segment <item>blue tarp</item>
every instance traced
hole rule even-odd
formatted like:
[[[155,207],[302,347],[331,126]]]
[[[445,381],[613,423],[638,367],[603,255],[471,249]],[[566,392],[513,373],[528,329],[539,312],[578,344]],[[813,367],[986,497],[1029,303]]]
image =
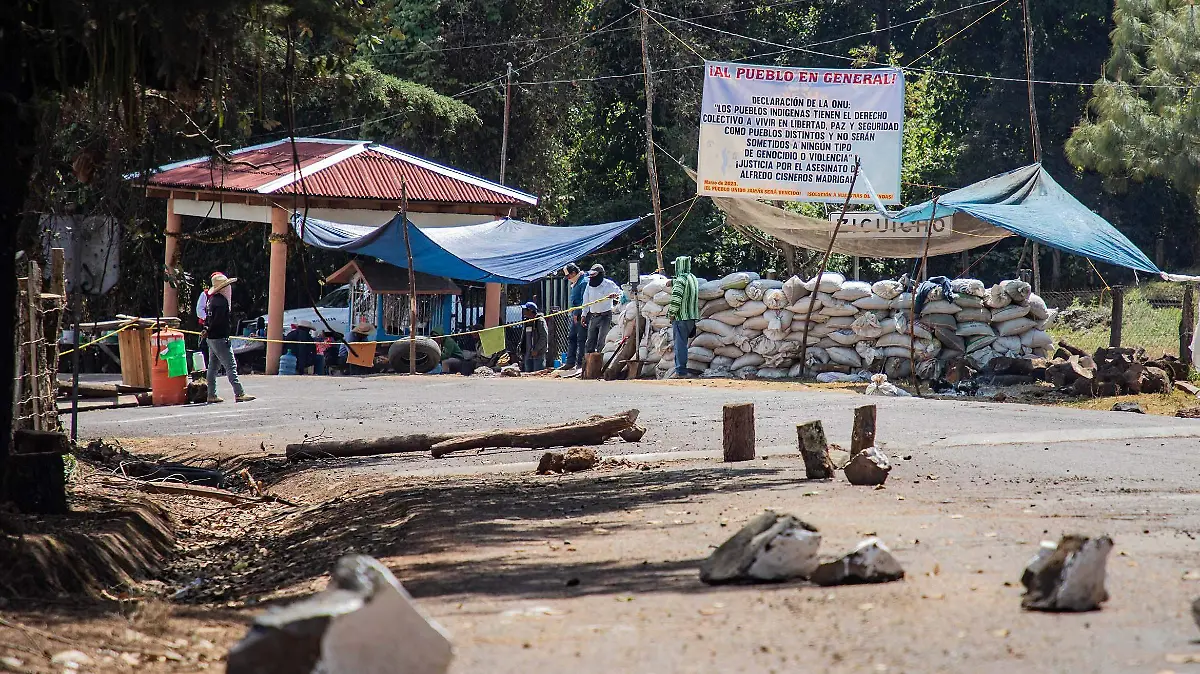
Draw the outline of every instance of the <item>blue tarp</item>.
[[[937,201],[937,217],[947,216],[960,211],[1039,243],[1098,261],[1155,274],[1163,273],[1140,250],[1111,224],[1078,201],[1058,184],[1038,163],[992,177],[941,196]],[[933,205],[931,201],[909,207],[888,216],[892,219],[905,222],[929,221]]]
[[[537,225],[509,218],[480,224],[421,228],[407,223],[413,258],[413,267],[416,271],[465,281],[522,284],[538,280],[558,271],[568,263],[576,261],[604,245],[640,220],[634,219],[597,225],[556,227]],[[374,257],[401,268],[408,268],[404,240],[403,220],[399,214],[389,222],[379,227],[341,224],[296,215],[291,223],[304,242],[317,247]]]

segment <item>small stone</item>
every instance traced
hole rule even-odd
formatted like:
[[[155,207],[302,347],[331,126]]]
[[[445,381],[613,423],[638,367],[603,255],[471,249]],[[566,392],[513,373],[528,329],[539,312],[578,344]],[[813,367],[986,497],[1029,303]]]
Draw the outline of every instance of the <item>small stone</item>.
[[[1093,539],[1077,535],[1064,535],[1058,543],[1044,541],[1035,556],[1027,565],[1021,579],[1026,591],[1022,598],[1022,607],[1029,610],[1054,611],[1094,611],[1109,598],[1105,586],[1106,560],[1114,544],[1108,536]]]
[[[1136,402],[1118,402],[1113,405],[1112,411],[1119,412],[1126,412],[1142,414],[1146,414],[1145,410],[1141,404]]]
[[[0,659],[0,670],[6,669],[16,671],[23,671],[24,663],[23,661],[15,657],[9,656],[2,656]]]
[[[67,650],[55,654],[51,659],[51,664],[62,665],[72,669],[76,669],[82,666],[94,664],[93,658],[78,650]]]
[[[590,469],[596,466],[599,461],[597,454],[593,449],[584,447],[576,447],[568,450],[563,457],[563,470],[567,472],[576,472]]]
[[[883,485],[886,480],[891,469],[891,465],[886,456],[879,448],[871,446],[864,449],[856,455],[845,465],[844,472],[849,482],[855,485],[866,486]]]
[[[562,453],[549,451],[543,454],[536,470],[536,474],[545,474],[563,472],[564,457]]]
[[[886,546],[876,538],[872,537],[860,542],[854,551],[837,560],[821,563],[809,579],[816,584],[825,586],[844,584],[877,583],[895,581],[903,578],[905,574],[904,570]]]
[[[763,580],[772,581],[805,576],[815,568],[820,538],[816,528],[790,515],[766,511],[752,520],[715,550],[701,565],[700,578],[705,583],[716,584],[748,580]]]

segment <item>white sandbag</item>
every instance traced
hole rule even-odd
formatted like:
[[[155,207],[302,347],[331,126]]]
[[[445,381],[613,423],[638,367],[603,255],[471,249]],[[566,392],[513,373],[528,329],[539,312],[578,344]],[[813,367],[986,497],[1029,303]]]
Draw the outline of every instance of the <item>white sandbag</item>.
[[[951,281],[951,288],[954,293],[961,295],[965,295],[981,299],[986,296],[987,290],[983,282],[977,279],[955,279]]]
[[[985,308],[965,308],[954,316],[960,324],[970,322],[991,322],[992,318],[992,310]]]
[[[1054,323],[1059,314],[1059,310],[1051,308],[1047,310],[1047,318],[1038,322],[1036,328],[1040,330],[1046,330]]]
[[[894,312],[891,317],[895,324],[895,331],[906,335],[909,331],[909,319],[908,312],[901,310]]]
[[[663,329],[671,327],[672,321],[664,315],[655,317],[651,321],[651,326],[655,329]]]
[[[760,301],[764,299],[765,291],[773,289],[782,289],[783,285],[782,281],[770,279],[758,279],[750,283],[746,288],[747,295],[752,300]]]
[[[842,329],[830,333],[828,337],[838,344],[844,346],[853,346],[863,339],[860,335],[852,330]]]
[[[820,309],[822,305],[821,301],[818,296],[813,293],[802,298],[790,305],[789,309],[796,315],[802,316],[810,312],[817,313]]]
[[[605,342],[608,342],[620,339],[623,335],[623,330],[621,325],[613,325],[605,335]]]
[[[944,363],[951,361],[964,355],[964,350],[952,349],[944,346],[942,351],[938,354],[938,359]]]
[[[872,293],[881,298],[887,300],[892,300],[899,296],[903,291],[903,286],[900,282],[892,280],[882,280],[875,282],[872,286]]]
[[[741,325],[745,322],[746,317],[737,314],[732,308],[715,314],[708,319],[703,320],[715,320],[731,326],[737,326]]]
[[[788,371],[788,378],[799,378],[803,376],[804,372],[804,365],[800,363],[795,363]]]
[[[745,289],[751,282],[760,279],[759,274],[752,272],[736,272],[728,275],[719,281],[721,288],[725,290],[734,289]]]
[[[832,293],[840,289],[846,278],[841,273],[826,271],[821,275],[819,288],[817,285],[817,276],[805,282],[805,288],[811,292],[817,291],[827,293]]]
[[[714,349],[714,355],[721,357],[726,357],[730,359],[730,365],[735,360],[746,354],[745,352],[736,346],[726,345]]]
[[[966,353],[970,354],[990,346],[997,338],[994,334],[992,335],[986,335],[976,336],[966,339]]]
[[[789,333],[785,339],[785,341],[797,344],[798,345],[804,341],[804,336],[802,331],[794,331]],[[810,348],[816,346],[822,338],[812,334],[810,333],[807,337],[807,343]]]
[[[852,367],[862,367],[862,362],[858,353],[852,348],[841,346],[836,346],[825,349],[831,362],[841,365]]]
[[[890,301],[890,305],[892,309],[901,310],[911,310],[913,307],[913,295],[909,292],[905,292]]]
[[[934,357],[941,351],[942,347],[941,343],[935,339],[920,339],[915,341],[913,348],[917,360],[922,360]]]
[[[1000,355],[996,351],[990,348],[982,348],[972,353],[971,352],[970,357],[980,369],[986,368],[989,362]]]
[[[867,387],[865,391],[866,395],[901,397],[909,397],[912,395],[905,391],[888,382],[887,374],[876,374],[871,377],[871,382]]]
[[[995,336],[995,331],[989,324],[981,322],[973,322],[960,323],[954,334],[962,337]]]
[[[895,347],[908,348],[910,343],[910,336],[905,334],[894,332],[890,332],[877,339],[874,345],[878,348]]]
[[[998,284],[988,289],[986,297],[984,299],[984,303],[987,308],[993,309],[1000,309],[1005,307],[1012,303],[1012,298],[1006,293],[1001,285]]]
[[[790,305],[786,293],[781,289],[776,288],[767,290],[763,295],[762,300],[768,309],[785,309]]]
[[[855,316],[860,310],[859,308],[850,303],[830,297],[827,304],[823,298],[821,308],[819,312],[823,315],[830,317],[845,316]]]
[[[1008,306],[992,312],[991,322],[998,324],[1011,320],[1024,317],[1029,314],[1030,310],[1029,306],[1018,304],[1012,304]]]
[[[1033,349],[1040,348],[1048,348],[1054,345],[1054,339],[1047,333],[1039,329],[1033,329],[1021,334],[1020,339],[1023,346]]]
[[[822,348],[827,348],[825,349],[841,346],[841,345],[831,339],[831,338],[827,336],[822,338],[818,341],[816,345]]]
[[[788,304],[792,304],[810,293],[805,287],[804,282],[799,276],[793,276],[784,282],[782,288],[788,300]]]
[[[699,320],[696,325],[697,331],[715,334],[725,339],[732,338],[736,332],[734,326],[713,318]]]
[[[916,368],[916,373],[919,378],[927,381],[939,378],[941,374],[941,367],[939,361],[934,358],[927,358],[918,362]]]
[[[709,367],[708,363],[689,359],[686,363],[685,367],[688,371],[697,373],[705,371]]]
[[[1049,316],[1049,311],[1043,298],[1035,294],[1030,294],[1026,302],[1029,309],[1028,316],[1033,319],[1039,321],[1046,320]]]
[[[620,313],[622,320],[632,320],[636,314],[638,309],[637,303],[631,302],[622,305]]]
[[[698,298],[702,300],[714,300],[724,295],[725,291],[721,280],[714,280],[698,285]]]
[[[740,289],[729,289],[725,291],[724,298],[731,308],[738,308],[747,302],[748,298],[744,290]]]
[[[876,347],[884,359],[897,357],[902,358],[910,358],[910,356],[915,355],[915,344],[912,350],[907,345],[902,347],[898,346],[891,346],[883,348]]]
[[[891,300],[873,293],[870,295],[852,302],[853,305],[863,310],[886,310],[891,308]]]
[[[877,360],[882,359],[882,355],[879,350],[868,341],[860,341],[855,346],[855,351],[859,354],[863,367],[869,367]]]
[[[702,347],[710,350],[714,350],[724,345],[723,339],[718,335],[707,332],[697,331],[696,336],[691,341],[691,345],[695,347]]]
[[[780,342],[770,339],[765,336],[760,336],[752,340],[751,347],[752,352],[765,356],[769,356],[778,352],[780,348]]]
[[[956,328],[938,325],[940,326],[934,326],[934,335],[937,340],[942,343],[943,347],[953,349],[961,352],[965,350],[965,343],[964,339],[956,334]]]
[[[710,368],[713,369],[730,370],[735,359],[720,355],[714,355],[714,357],[710,363]]]
[[[1021,340],[1021,336],[1008,336],[998,337],[996,341],[992,343],[991,348],[999,353],[1006,355],[1019,355],[1022,347]]]
[[[752,380],[757,379],[757,367],[753,366],[746,366],[733,371],[733,375],[736,379],[745,380]]]
[[[820,338],[826,337],[831,333],[840,328],[826,324],[814,324],[809,328],[808,333],[809,336],[814,336]]]
[[[1005,293],[1016,303],[1025,303],[1028,299],[1032,292],[1032,287],[1027,281],[1015,280],[1007,280],[1000,283]]]
[[[734,313],[743,317],[748,318],[760,315],[767,309],[766,305],[761,301],[747,301],[740,306],[733,309]]]
[[[1032,329],[1036,326],[1037,322],[1027,318],[1019,318],[996,324],[997,333],[1002,336],[1020,335]]]
[[[660,275],[642,275],[639,280],[639,292],[645,297],[652,297],[667,290],[668,282],[668,278]]]
[[[927,302],[921,309],[921,314],[946,314],[953,315],[958,313],[963,309],[958,304],[942,300]]]
[[[809,346],[806,352],[806,357],[807,365],[820,364],[826,364],[830,362],[830,358],[827,351],[821,347]]]
[[[769,327],[767,318],[764,314],[746,319],[741,327],[745,329],[754,330],[765,330]]]
[[[960,294],[953,300],[955,304],[965,309],[977,309],[983,307],[983,299],[974,295]]]
[[[919,320],[910,326],[911,330],[910,333],[920,339],[932,339],[933,335],[932,331],[920,318]]]
[[[688,348],[688,361],[699,361],[707,364],[713,360],[715,356],[714,352],[712,350],[698,346],[692,346]]]
[[[788,377],[790,371],[786,368],[763,367],[758,369],[757,376],[761,379],[782,379]]]
[[[704,302],[700,312],[701,318],[707,318],[722,311],[732,308],[722,295],[718,298],[713,300]]]
[[[652,301],[665,307],[670,304],[672,292],[668,291],[662,291],[652,296]]]
[[[850,329],[853,325],[857,314],[850,316],[842,316],[830,317],[823,323],[835,329]]]
[[[749,353],[753,351],[754,340],[761,336],[761,331],[749,331],[743,332],[739,331],[733,338],[732,343],[744,352]]]
[[[876,339],[882,336],[884,332],[876,315],[870,312],[863,312],[853,318],[851,328],[860,338],[867,339]]]
[[[730,369],[736,371],[746,367],[756,367],[762,364],[766,360],[762,355],[755,353],[747,353],[736,360],[731,364]]]
[[[871,285],[865,282],[857,281],[845,281],[842,285],[840,289],[832,293],[833,298],[851,302],[868,297],[872,294]]]
[[[899,331],[899,325],[896,317],[892,316],[881,320],[879,320],[880,336]]]
[[[667,306],[653,301],[649,301],[641,304],[641,316],[648,318],[652,318],[666,314]]]
[[[768,328],[777,330],[790,326],[794,319],[794,313],[786,309],[769,309],[762,314],[762,317],[766,318],[768,322]]]
[[[774,341],[782,343],[786,341],[791,333],[787,328],[768,328],[763,331],[763,336]]]

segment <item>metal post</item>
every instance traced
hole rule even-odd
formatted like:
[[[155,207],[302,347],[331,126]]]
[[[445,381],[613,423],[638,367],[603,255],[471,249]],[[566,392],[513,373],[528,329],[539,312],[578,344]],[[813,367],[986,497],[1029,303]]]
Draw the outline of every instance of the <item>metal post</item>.
[[[860,281],[860,256],[853,256],[853,277],[855,281]]]
[[[407,207],[406,184],[402,175],[401,180],[401,214],[403,226],[404,240],[408,266],[410,315],[409,338],[409,375],[416,375],[416,347],[417,299],[414,264],[410,240],[409,229],[410,224],[407,219]]]
[[[499,182],[502,186],[505,182],[509,125],[511,105],[511,83],[513,71],[512,64],[510,61],[507,65],[507,70],[505,90],[505,102],[503,123]]]

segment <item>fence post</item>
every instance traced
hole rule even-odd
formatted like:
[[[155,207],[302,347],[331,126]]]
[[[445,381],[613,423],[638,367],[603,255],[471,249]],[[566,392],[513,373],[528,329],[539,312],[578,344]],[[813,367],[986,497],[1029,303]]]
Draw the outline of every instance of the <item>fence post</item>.
[[[1112,287],[1112,307],[1110,337],[1110,347],[1120,347],[1122,339],[1123,307],[1124,292],[1122,287]]]
[[[1183,296],[1181,318],[1179,329],[1179,358],[1190,366],[1192,359],[1191,346],[1196,319],[1195,292],[1195,285],[1186,282]]]

